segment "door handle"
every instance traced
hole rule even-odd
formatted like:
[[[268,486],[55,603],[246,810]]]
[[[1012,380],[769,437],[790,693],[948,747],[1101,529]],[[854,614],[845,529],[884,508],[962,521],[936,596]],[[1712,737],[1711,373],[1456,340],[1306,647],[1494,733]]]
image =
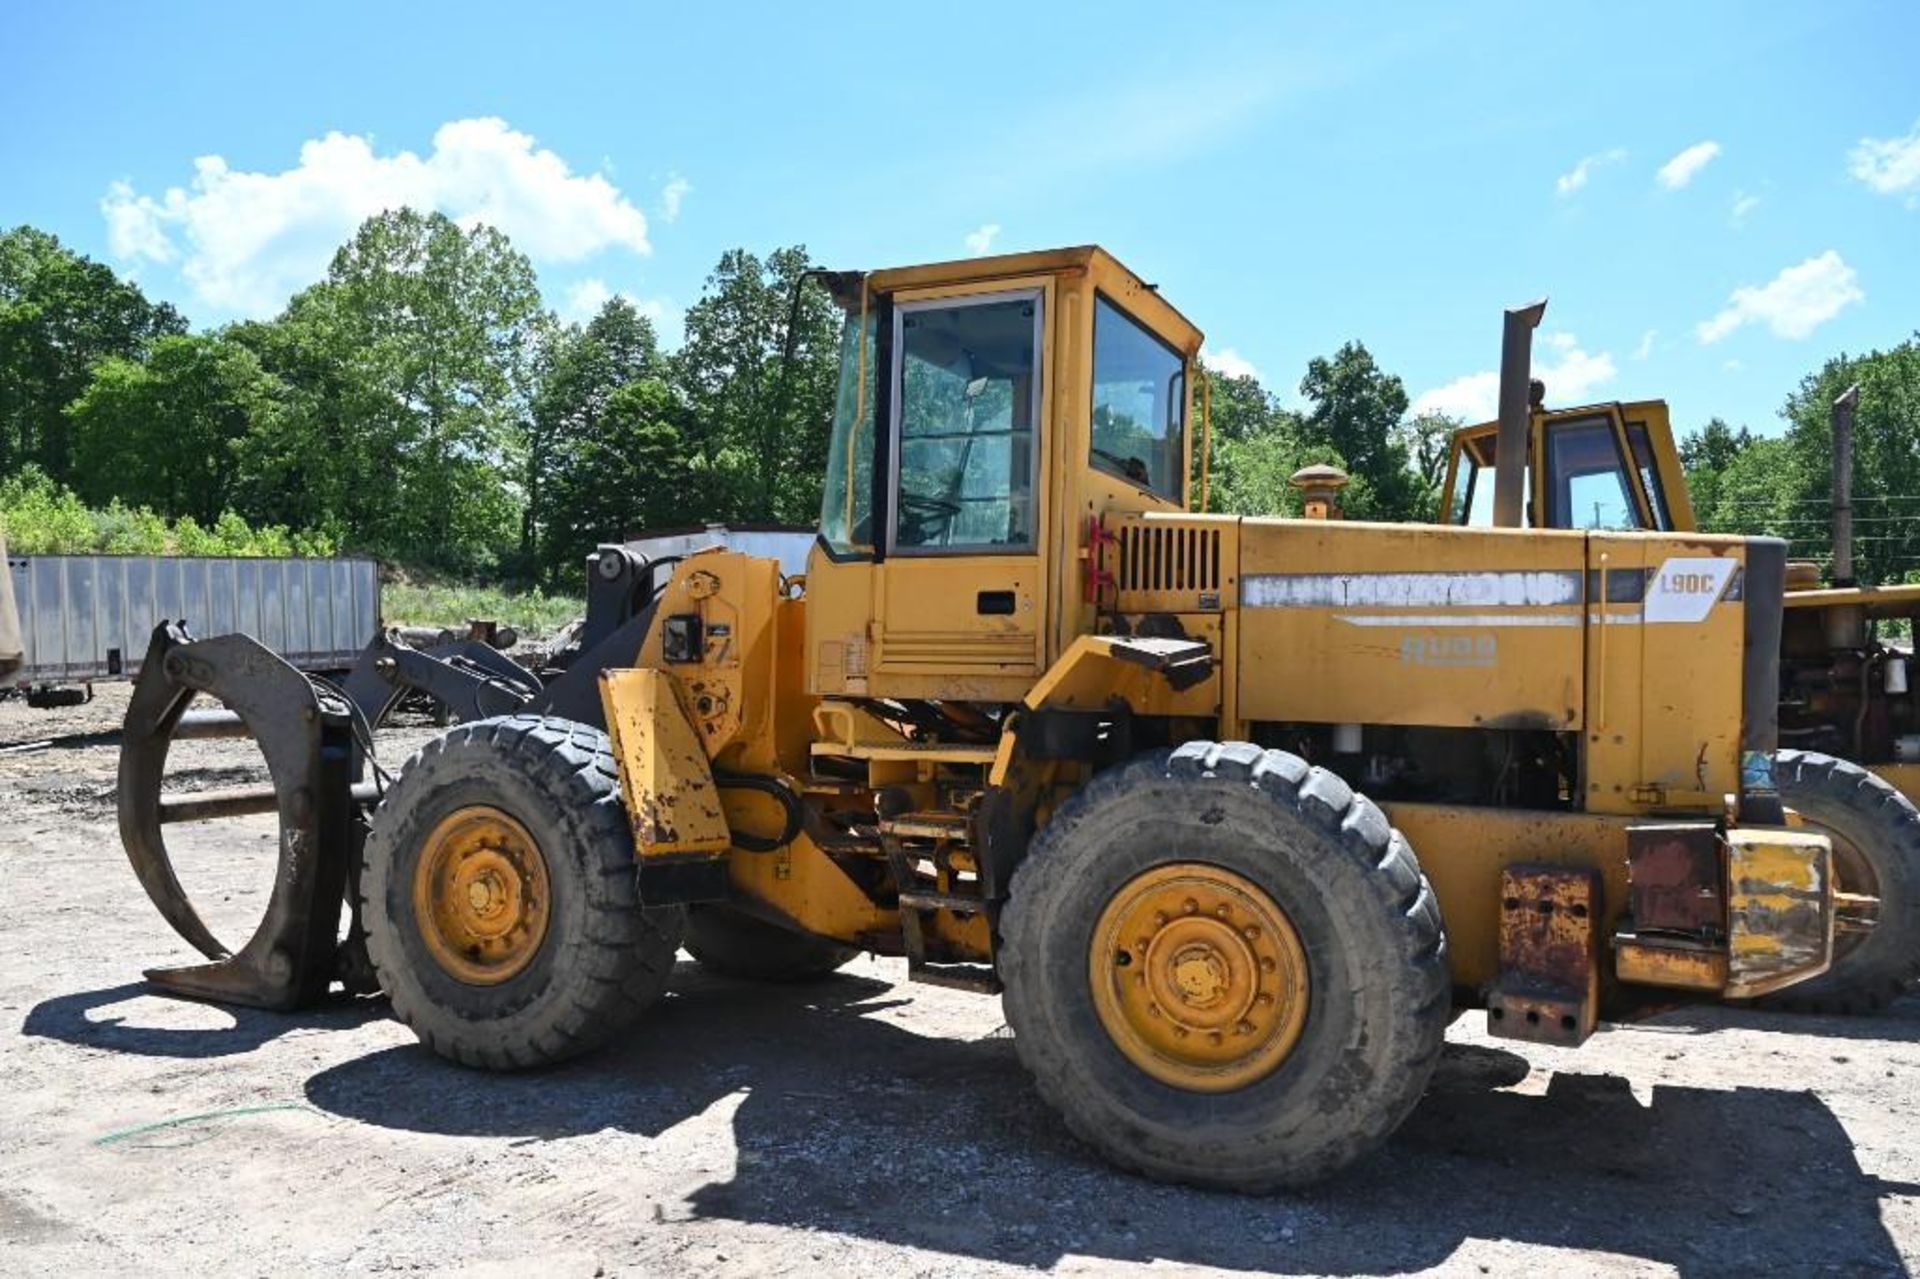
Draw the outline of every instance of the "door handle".
[[[977,613],[981,615],[1005,616],[1015,614],[1015,594],[1012,590],[978,591],[977,598]]]

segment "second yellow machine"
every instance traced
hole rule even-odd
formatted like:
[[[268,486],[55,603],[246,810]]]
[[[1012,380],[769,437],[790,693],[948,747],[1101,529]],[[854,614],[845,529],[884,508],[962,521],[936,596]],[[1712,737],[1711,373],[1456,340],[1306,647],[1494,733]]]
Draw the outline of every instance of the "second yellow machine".
[[[1456,1008],[1483,1008],[1496,1034],[1572,1046],[1597,1024],[1690,999],[1748,999],[1826,974],[1849,919],[1871,904],[1836,896],[1829,838],[1789,821],[1773,764],[1785,547],[1772,540],[1671,533],[1416,527],[1193,514],[1198,330],[1157,292],[1100,249],[1080,248],[832,277],[847,317],[821,527],[804,580],[768,560],[715,548],[662,568],[609,546],[589,566],[596,591],[627,592],[633,620],[595,674],[600,699],[455,726],[380,790],[354,880],[374,972],[397,1012],[434,1050],[475,1066],[521,1068],[567,1058],[643,1023],[681,945],[718,971],[765,980],[822,976],[862,949],[905,957],[912,978],[1002,994],[1021,1058],[1074,1131],[1117,1163],[1160,1177],[1249,1190],[1330,1175],[1385,1139],[1421,1096]],[[1911,806],[1865,784],[1854,792],[1860,823],[1911,845]]]

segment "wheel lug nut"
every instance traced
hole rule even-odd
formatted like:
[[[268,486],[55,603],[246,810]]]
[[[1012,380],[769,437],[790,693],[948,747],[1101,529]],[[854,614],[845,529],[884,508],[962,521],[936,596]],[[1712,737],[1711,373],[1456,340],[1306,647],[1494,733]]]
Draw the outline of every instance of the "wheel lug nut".
[[[1259,1005],[1269,1007],[1273,1005],[1275,1001],[1273,995],[1269,993],[1263,992],[1257,995],[1256,1001]],[[1144,982],[1144,976],[1140,979]]]
[[[1196,913],[1198,909],[1198,905],[1195,899],[1189,898],[1184,901],[1182,909],[1185,914],[1192,915]]]
[[[1263,957],[1260,962],[1262,971],[1270,973],[1276,970],[1277,965],[1271,957]]]
[[[1246,1035],[1253,1033],[1254,1027],[1250,1021],[1242,1020],[1236,1025],[1235,1030],[1237,1034]]]
[[[1224,903],[1217,906],[1214,913],[1218,918],[1225,919],[1230,915],[1230,907]]]
[[[1169,921],[1169,916],[1164,912],[1156,912],[1154,916],[1154,922],[1157,927],[1164,927]]]
[[[1223,1036],[1221,1032],[1217,1031],[1212,1031],[1209,1036],[1210,1040],[1214,1045],[1220,1045],[1223,1041]]]
[[[1189,1036],[1189,1032],[1187,1028],[1183,1026],[1175,1026],[1175,1036],[1183,1039]]]
[[[1260,935],[1260,929],[1256,926],[1250,925],[1242,929],[1242,936],[1250,941],[1257,940]]]

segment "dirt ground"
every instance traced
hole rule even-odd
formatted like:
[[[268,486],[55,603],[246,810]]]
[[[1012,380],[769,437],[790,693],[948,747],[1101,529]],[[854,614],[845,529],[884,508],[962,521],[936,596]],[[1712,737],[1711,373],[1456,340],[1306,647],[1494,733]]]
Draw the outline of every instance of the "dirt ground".
[[[128,870],[115,829],[113,740],[126,692],[105,686],[91,706],[51,713],[0,702],[0,881],[7,885],[11,928],[0,954],[0,1272],[260,1274],[331,1270],[570,1274],[941,1274],[1184,1272],[1594,1274],[1906,1273],[1920,1258],[1920,997],[1874,1019],[1813,1019],[1712,1009],[1603,1032],[1578,1052],[1514,1047],[1463,1017],[1425,1103],[1385,1150],[1337,1182],[1300,1194],[1255,1199],[1152,1185],[1109,1170],[1068,1136],[1022,1074],[995,999],[904,984],[901,964],[865,957],[820,986],[772,989],[714,979],[683,961],[665,1003],[619,1048],[554,1072],[516,1077],[473,1074],[429,1055],[372,1000],[289,1016],[224,1010],[149,995],[140,970],[195,958],[156,915]],[[184,878],[217,931],[236,942],[256,918],[273,870],[268,818],[181,829],[174,842]],[[250,743],[201,742],[176,749],[179,787],[233,786],[254,769]],[[397,760],[430,729],[383,734],[382,756]]]

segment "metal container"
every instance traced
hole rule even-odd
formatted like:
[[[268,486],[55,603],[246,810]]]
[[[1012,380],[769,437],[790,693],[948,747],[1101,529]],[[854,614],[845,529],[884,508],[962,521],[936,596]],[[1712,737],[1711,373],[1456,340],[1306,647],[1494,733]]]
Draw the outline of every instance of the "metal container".
[[[73,683],[135,676],[155,626],[165,620],[183,621],[196,637],[245,632],[305,671],[348,669],[381,623],[377,563],[361,559],[166,557],[97,555],[10,556],[7,562],[25,650],[25,665],[16,678],[21,685]]]

